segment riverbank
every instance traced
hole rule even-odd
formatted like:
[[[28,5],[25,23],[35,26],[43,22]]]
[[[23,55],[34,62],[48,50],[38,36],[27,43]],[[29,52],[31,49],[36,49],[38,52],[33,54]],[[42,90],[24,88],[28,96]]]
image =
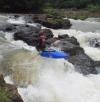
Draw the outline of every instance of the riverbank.
[[[80,19],[83,20],[90,17],[94,17],[99,18],[100,16],[100,11],[92,11],[80,9],[79,10],[75,9],[46,9],[43,11],[49,14],[52,14],[58,16],[56,15],[64,16],[68,18],[76,19]]]
[[[39,13],[35,13],[31,12],[27,13],[23,12],[24,13],[10,13],[0,12],[1,15],[35,15],[35,14],[43,16],[41,15],[47,15],[60,16],[74,19],[79,19],[83,20],[87,18],[93,17],[98,18],[100,18],[100,12],[98,9],[97,11],[82,9],[54,9],[50,8],[48,9],[44,9],[44,11]]]

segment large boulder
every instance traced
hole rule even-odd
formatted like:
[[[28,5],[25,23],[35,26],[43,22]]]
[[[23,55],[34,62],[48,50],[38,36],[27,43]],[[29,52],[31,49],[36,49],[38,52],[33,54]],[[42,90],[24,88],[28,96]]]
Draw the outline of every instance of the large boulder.
[[[60,44],[58,45],[61,49],[62,50],[66,52],[70,53],[71,57],[73,55],[77,55],[78,53],[83,52],[83,50],[80,46],[73,44],[65,39],[66,40],[62,40],[58,43]]]
[[[28,44],[32,46],[35,46],[37,44],[38,40],[39,33],[41,29],[41,25],[37,24],[36,26],[28,25],[16,25],[16,32],[14,34],[14,39],[17,40],[22,40]]]
[[[37,33],[29,32],[31,33],[20,31],[18,33],[17,31],[14,35],[14,39],[17,40],[22,40],[28,44],[28,45],[35,46],[38,42],[38,38],[39,34]]]
[[[28,44],[29,45],[33,46],[37,46],[38,44],[39,36],[40,32],[44,32],[46,35],[46,39],[52,38],[53,36],[53,34],[51,30],[49,29],[43,29],[39,30],[36,31],[34,30],[35,31],[29,30],[30,31],[26,30],[26,32],[21,30],[15,33],[14,35],[14,39],[17,40],[22,40]]]
[[[74,65],[76,71],[77,71],[85,75],[90,74],[97,74],[97,72],[96,68],[99,67],[100,67],[100,62],[96,62],[96,63],[95,65],[95,61],[93,61],[90,57],[86,55],[83,49],[84,48],[81,48],[76,38],[72,37],[70,37],[67,35],[60,35],[58,36],[59,40],[59,41],[56,45],[56,47],[58,47],[65,52],[70,54],[70,58],[67,60]]]
[[[74,55],[75,55],[81,52],[84,52],[82,48],[80,47],[78,42],[76,38],[72,37],[70,37],[66,34],[64,35],[58,35],[59,42],[56,44],[56,48],[57,47],[66,52],[69,52],[71,56]]]
[[[80,54],[73,56],[72,55],[68,61],[72,63],[74,66],[76,71],[77,71],[84,74],[84,75],[91,74],[97,74],[96,66],[94,64],[95,62],[88,56],[84,53],[80,53]]]
[[[21,97],[18,93],[17,89],[14,85],[6,84],[4,80],[3,75],[0,75],[0,102],[23,102],[22,98]]]
[[[50,15],[35,15],[34,14],[33,19],[35,23],[39,23],[46,27],[56,29],[61,29],[59,28],[68,29],[71,27],[71,23],[70,22],[68,19],[63,19],[62,17]]]
[[[65,35],[58,35],[58,38],[61,39],[65,39],[69,42],[76,45],[79,45],[79,43],[76,38],[72,36],[73,37],[69,37],[68,34],[63,34]]]

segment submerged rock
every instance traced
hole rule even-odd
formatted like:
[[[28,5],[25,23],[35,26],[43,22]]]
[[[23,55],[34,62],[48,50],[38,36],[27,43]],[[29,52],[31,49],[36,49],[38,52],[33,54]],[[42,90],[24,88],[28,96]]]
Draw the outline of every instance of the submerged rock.
[[[0,31],[8,31],[6,32],[11,31],[12,31],[16,29],[16,26],[12,24],[8,23],[0,23]]]
[[[0,74],[0,102],[23,102],[22,98],[21,97],[18,93],[18,91],[16,87],[14,85],[6,84],[4,80],[3,75]],[[2,96],[3,95],[5,96]]]
[[[100,48],[100,39],[96,38],[94,38],[90,40],[90,46]]]

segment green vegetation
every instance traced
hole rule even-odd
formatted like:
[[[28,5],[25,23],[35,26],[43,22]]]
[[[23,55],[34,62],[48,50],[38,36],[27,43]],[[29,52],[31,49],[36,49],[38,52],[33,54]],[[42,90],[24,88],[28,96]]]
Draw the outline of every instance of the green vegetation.
[[[0,89],[0,102],[10,102],[9,95],[4,89]]]
[[[57,11],[56,9],[61,10],[61,9],[65,9],[66,11],[69,10],[69,9],[74,11],[75,12],[81,10],[83,10],[91,12],[100,12],[100,0],[0,0],[0,12],[6,12],[21,13],[45,13],[53,15],[61,15],[62,13],[62,15],[65,13]],[[88,16],[86,15],[80,15],[80,17],[76,14],[72,12],[73,18],[79,19],[78,18],[84,19]]]
[[[97,5],[90,4],[92,5],[88,5],[87,9],[91,12],[100,12],[100,5],[96,4]]]
[[[54,8],[55,9],[70,9],[68,8],[76,10],[74,9],[84,9],[88,8],[89,10],[94,12],[95,11],[99,10],[100,8],[100,0],[0,0],[0,11],[5,12],[25,12],[23,13],[28,12],[40,12],[45,9],[46,13],[47,12],[46,10],[47,8],[48,12],[52,12]]]

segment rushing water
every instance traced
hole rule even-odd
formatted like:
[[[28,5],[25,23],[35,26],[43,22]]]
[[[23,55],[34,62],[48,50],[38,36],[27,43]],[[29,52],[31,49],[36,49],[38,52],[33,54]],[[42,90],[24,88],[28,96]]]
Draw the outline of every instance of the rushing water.
[[[6,76],[5,78],[6,82],[18,85],[18,90],[24,101],[25,102],[100,102],[100,74],[96,75],[92,75],[84,76],[81,74],[74,71],[74,68],[72,64],[67,61],[63,60],[59,60],[43,58],[38,55],[38,53],[34,47],[31,47],[22,41],[14,41],[13,38],[13,31],[12,33],[4,32],[0,32],[0,63],[1,61],[0,69]],[[98,48],[94,48],[89,45],[89,41],[93,38],[100,38],[100,34],[99,32],[100,26],[100,22],[98,22],[93,19],[91,22],[90,18],[88,21],[74,20],[70,20],[73,24],[72,28],[69,30],[52,30],[56,37],[59,34],[69,34],[69,36],[75,36],[80,43],[81,47],[83,47],[85,51],[85,53],[89,55],[92,59],[100,61],[100,49]],[[25,23],[25,22],[22,17],[16,20],[10,18],[7,22],[16,23]],[[0,20],[3,18],[1,16]]]

